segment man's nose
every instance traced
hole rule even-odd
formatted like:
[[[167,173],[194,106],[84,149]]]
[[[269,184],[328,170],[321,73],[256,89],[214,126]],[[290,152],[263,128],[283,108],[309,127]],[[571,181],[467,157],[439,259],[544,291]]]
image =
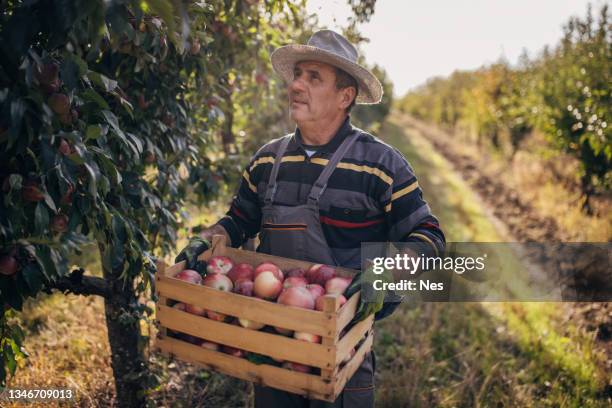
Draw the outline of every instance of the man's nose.
[[[297,93],[304,91],[305,87],[304,82],[301,78],[302,77],[295,77],[294,79],[290,81],[289,86],[289,91]]]

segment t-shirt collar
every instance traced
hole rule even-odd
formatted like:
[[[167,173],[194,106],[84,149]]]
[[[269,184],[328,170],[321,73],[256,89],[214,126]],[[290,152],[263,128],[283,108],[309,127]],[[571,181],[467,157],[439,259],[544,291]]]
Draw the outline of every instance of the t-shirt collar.
[[[352,132],[353,128],[350,121],[350,115],[347,116],[343,123],[338,130],[334,136],[327,144],[317,147],[317,152],[313,155],[318,155],[326,153],[333,153],[337,149],[344,139]],[[296,129],[294,134],[295,136],[294,140],[298,147],[304,150],[303,140],[299,129],[296,125]]]

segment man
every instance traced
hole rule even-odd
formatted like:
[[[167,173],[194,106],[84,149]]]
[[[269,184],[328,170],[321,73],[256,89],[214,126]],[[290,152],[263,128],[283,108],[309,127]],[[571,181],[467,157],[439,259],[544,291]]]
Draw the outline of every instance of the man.
[[[349,113],[355,104],[378,104],[382,96],[382,86],[372,73],[357,63],[357,50],[348,40],[333,31],[323,30],[313,34],[307,45],[290,45],[278,48],[271,56],[272,64],[276,72],[288,82],[290,113],[297,125],[296,132],[268,142],[254,155],[243,175],[239,189],[226,216],[201,234],[201,238],[210,239],[213,234],[225,234],[232,246],[237,247],[258,234],[260,241],[258,252],[357,269],[361,269],[360,248],[362,242],[402,241],[420,243],[425,254],[432,255],[444,251],[445,239],[437,220],[424,200],[412,168],[399,151],[371,135],[351,125]],[[265,387],[255,386],[255,407],[372,407],[374,392],[374,356],[370,353],[334,403],[312,400],[293,394]],[[178,257],[193,262],[194,255],[208,247],[196,238]],[[393,308],[388,308],[376,317],[383,318]]]

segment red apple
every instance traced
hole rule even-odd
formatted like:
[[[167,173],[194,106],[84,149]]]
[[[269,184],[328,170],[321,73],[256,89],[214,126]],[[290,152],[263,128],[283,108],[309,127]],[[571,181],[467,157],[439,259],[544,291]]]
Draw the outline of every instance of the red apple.
[[[229,258],[225,256],[213,256],[208,260],[207,265],[207,272],[212,273],[222,274],[226,274],[232,269],[234,265],[233,261]]]
[[[282,292],[278,298],[277,302],[280,304],[308,309],[314,309],[314,299],[310,292],[306,288],[302,286],[294,286],[286,289]]]
[[[245,319],[238,318],[239,325],[245,328],[254,330],[258,330],[264,327],[266,325],[265,324]]]
[[[351,278],[339,277],[330,278],[326,283],[325,287],[326,293],[331,294],[342,294],[350,284],[352,280]]]
[[[184,311],[188,313],[201,316],[205,316],[207,311],[203,308],[195,305],[189,304],[185,304]]]
[[[294,286],[304,286],[308,285],[306,278],[302,277],[289,277],[284,280],[283,285],[284,288],[288,288]]]
[[[315,283],[324,286],[328,280],[334,277],[336,273],[335,269],[331,266],[319,264],[314,264],[306,273],[306,277],[310,283]]]
[[[185,269],[177,274],[175,278],[191,283],[196,284],[201,284],[202,282],[202,277],[197,271],[189,269]]]
[[[68,96],[64,94],[60,93],[55,93],[50,96],[48,100],[48,104],[51,108],[56,114],[61,115],[69,114],[70,110],[70,100]]]
[[[264,262],[257,266],[257,267],[254,272],[254,278],[255,280],[258,276],[258,275],[264,272],[269,271],[273,273],[276,277],[278,280],[282,281],[284,278],[282,271],[274,264],[270,262]]]
[[[293,333],[293,331],[289,329],[280,328],[278,327],[274,327],[275,330],[280,334],[287,336],[291,336]]]
[[[50,226],[53,231],[58,233],[62,233],[67,231],[68,227],[68,221],[69,221],[67,216],[62,214],[58,214],[53,217],[50,223]]]
[[[25,201],[30,202],[36,202],[40,201],[44,199],[44,194],[37,182],[33,181],[26,181],[22,187],[22,196]]]
[[[244,350],[238,349],[230,346],[222,345],[221,350],[225,353],[231,355],[235,357],[243,358],[246,354]]]
[[[302,268],[292,268],[294,269],[289,270],[286,274],[287,277],[305,277],[306,271]]]
[[[316,299],[321,296],[325,294],[325,290],[322,285],[316,284],[310,284],[306,286],[306,289],[310,292],[314,299]]]
[[[309,333],[301,332],[294,332],[293,336],[295,339],[309,342],[314,343],[320,343],[321,341],[321,337],[317,335]]]
[[[234,265],[232,269],[228,272],[227,276],[234,282],[244,279],[252,281],[254,278],[254,268],[250,265],[246,263],[239,263]]]
[[[325,294],[321,296],[317,297],[315,301],[315,309],[319,311],[323,311],[324,309],[324,304]],[[343,295],[339,295],[340,301],[340,307],[345,304],[347,300],[346,299]]]
[[[226,275],[217,273],[212,273],[204,278],[202,285],[213,288],[219,290],[228,292],[233,289],[233,285],[230,279]],[[207,310],[205,315],[210,319],[223,322],[227,319],[227,315],[218,312]]]
[[[254,282],[254,292],[255,296],[264,299],[269,299],[271,300],[276,299],[283,288],[282,283],[272,271],[263,271],[257,275]]]
[[[253,295],[254,282],[250,280],[246,279],[240,279],[236,281],[235,281],[234,285],[233,292],[241,295],[246,296],[252,297]]]
[[[220,273],[213,273],[206,276],[203,280],[202,285],[213,288],[218,290],[230,292],[233,288],[233,284],[231,280],[225,275]]]
[[[63,155],[67,156],[71,154],[72,150],[70,145],[69,142],[62,138],[58,147],[58,151]]]
[[[287,361],[283,363],[283,368],[285,368],[290,370],[299,372],[304,373],[310,373],[311,369],[311,367],[301,364],[293,362],[289,362]]]
[[[8,255],[4,256],[0,257],[0,274],[8,276],[12,276],[16,273],[18,268],[18,263],[14,256]]]
[[[220,347],[219,344],[212,342],[204,340],[198,345],[203,348],[214,351],[218,351]]]
[[[184,303],[180,302],[177,303],[172,306],[172,307],[179,310],[184,311],[186,306]]]

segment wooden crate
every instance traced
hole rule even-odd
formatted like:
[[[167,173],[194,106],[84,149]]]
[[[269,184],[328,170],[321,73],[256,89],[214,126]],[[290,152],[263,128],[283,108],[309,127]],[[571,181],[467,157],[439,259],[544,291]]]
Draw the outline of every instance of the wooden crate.
[[[174,275],[184,269],[184,261],[169,267],[159,265],[156,280],[156,289],[159,299],[156,309],[156,317],[161,327],[155,347],[166,355],[232,376],[262,385],[287,391],[315,399],[334,401],[371,349],[373,340],[373,315],[354,325],[348,330],[344,330],[353,318],[359,303],[359,292],[354,295],[340,308],[338,295],[326,295],[323,311],[308,310],[218,290],[175,279]],[[275,333],[251,330],[230,323],[220,322],[172,308],[175,300],[228,315],[296,331],[316,334],[322,337],[321,344],[310,343]],[[268,364],[256,364],[246,359],[215,351],[169,336],[167,331],[179,332],[224,345],[267,356],[279,360],[295,362],[318,368],[314,373],[303,373]],[[284,271],[298,267],[308,269],[312,263],[226,247],[224,237],[216,236],[210,249],[199,257],[204,260],[217,255],[229,256],[236,263],[245,262],[255,266],[264,261],[273,262]],[[350,276],[356,271],[337,267],[337,275]],[[356,346],[355,355],[347,362],[342,364]]]

